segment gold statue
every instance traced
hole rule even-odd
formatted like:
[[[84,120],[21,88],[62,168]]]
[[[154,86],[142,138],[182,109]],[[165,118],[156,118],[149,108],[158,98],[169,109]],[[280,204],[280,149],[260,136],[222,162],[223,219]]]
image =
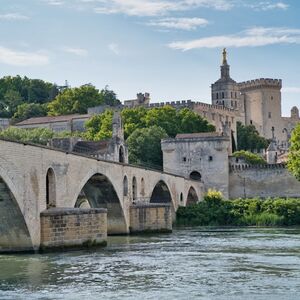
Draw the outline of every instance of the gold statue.
[[[223,53],[222,51],[223,57],[223,65],[226,64],[227,64],[227,55],[226,48],[223,48]]]

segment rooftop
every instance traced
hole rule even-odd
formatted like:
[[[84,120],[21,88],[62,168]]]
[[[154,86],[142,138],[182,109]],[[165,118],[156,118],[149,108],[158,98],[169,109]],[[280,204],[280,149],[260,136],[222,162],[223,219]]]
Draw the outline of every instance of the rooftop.
[[[54,116],[48,116],[42,117],[30,118],[16,124],[14,125],[17,126],[29,125],[40,124],[48,123],[65,122],[70,121],[76,119],[86,119],[90,118],[90,115],[88,114],[82,114],[84,115],[76,114],[71,114],[73,115]]]
[[[200,133],[195,133],[181,134],[177,134],[175,138],[178,139],[186,139],[186,138],[190,139],[194,138],[213,137],[218,137],[223,136],[220,133],[216,132],[202,132]]]

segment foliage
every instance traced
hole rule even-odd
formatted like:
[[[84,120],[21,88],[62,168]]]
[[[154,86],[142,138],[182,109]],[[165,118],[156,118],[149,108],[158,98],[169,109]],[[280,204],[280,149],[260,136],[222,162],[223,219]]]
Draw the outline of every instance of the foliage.
[[[139,164],[148,165],[151,167],[162,166],[162,153],[160,143],[161,139],[166,138],[168,133],[162,128],[155,125],[148,128],[136,129],[130,136],[127,140],[128,149],[129,153],[129,162],[135,164]]]
[[[252,152],[255,150],[259,150],[267,148],[268,144],[269,144],[268,140],[263,137],[260,136],[254,125],[243,125],[242,123],[238,122],[237,123],[237,140],[238,150],[247,150]]]
[[[292,134],[290,141],[291,145],[289,150],[288,159],[288,168],[295,177],[299,180],[300,180],[300,124],[298,124],[293,131]]]
[[[117,95],[116,94],[113,90],[109,90],[107,85],[105,88],[101,90],[100,95],[100,96],[102,99],[103,104],[105,104],[111,106],[117,106],[121,104],[120,100],[117,99]]]
[[[224,200],[219,200],[211,201],[212,198],[206,198],[202,201],[188,207],[180,207],[177,212],[177,223],[183,225],[217,225],[221,226],[226,225],[251,226],[281,226],[300,225],[300,199],[293,199],[271,198],[263,200],[258,198],[248,199]]]
[[[13,127],[10,127],[5,130],[1,131],[0,132],[0,138],[6,138],[4,139],[14,140],[22,142],[34,143],[37,144],[46,145],[49,140],[55,137],[66,137],[71,136],[71,133],[67,132],[60,132],[58,133],[46,128],[25,129]]]
[[[17,107],[17,109],[13,116],[13,123],[19,122],[33,117],[39,117],[46,116],[47,114],[47,107],[45,104],[33,103],[23,103]]]
[[[30,79],[26,77],[14,76],[16,77],[7,76],[0,79],[0,117],[12,117],[17,109],[18,105],[25,103],[37,103],[41,104],[46,103],[53,100],[57,96],[58,92],[57,86],[51,83],[42,80],[36,79]]]
[[[55,98],[48,106],[49,111],[49,115],[57,116],[58,115],[77,114],[75,113],[83,114],[87,113],[87,108],[103,104],[103,100],[100,94],[98,89],[91,85],[85,85],[83,86],[74,88],[70,88],[66,89]]]
[[[96,141],[104,139],[111,138],[112,134],[112,125],[113,113],[111,110],[107,110],[102,114],[96,115],[91,118],[85,123],[86,131],[84,134],[84,136],[87,140],[91,140]]]
[[[260,164],[266,164],[267,162],[260,156],[256,154],[252,153],[248,151],[242,150],[241,150],[233,153],[233,156],[237,158],[244,158],[247,163],[255,165]]]

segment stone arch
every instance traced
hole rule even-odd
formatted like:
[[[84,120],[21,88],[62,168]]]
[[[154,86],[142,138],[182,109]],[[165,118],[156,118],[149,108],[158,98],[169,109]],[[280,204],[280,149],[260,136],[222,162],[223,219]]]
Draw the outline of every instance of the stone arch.
[[[140,193],[142,197],[145,195],[145,182],[143,177],[141,180],[141,186]]]
[[[83,187],[81,193],[85,193],[84,194],[91,208],[103,208],[107,209],[107,230],[108,234],[122,234],[127,233],[127,229],[126,222],[123,209],[120,201],[116,191],[113,185],[107,176],[97,173],[90,177]],[[75,207],[80,207],[80,193],[75,204]]]
[[[52,207],[56,207],[56,180],[54,170],[51,168],[49,168],[46,175],[46,205],[47,209]]]
[[[124,148],[125,147],[121,146],[119,148],[119,161],[120,163],[124,163],[125,161],[125,155]]]
[[[33,245],[29,230],[26,221],[17,201],[15,196],[7,183],[4,178],[0,176],[0,238],[0,252],[33,251]]]
[[[186,204],[186,206],[193,205],[191,204],[196,204],[198,201],[199,200],[195,189],[191,186],[188,192]]]
[[[128,196],[128,179],[126,175],[125,174],[123,181],[123,197]]]
[[[135,175],[132,180],[132,197],[133,201],[137,199],[137,181]]]
[[[150,199],[150,203],[172,203],[172,197],[169,189],[166,183],[162,180],[160,180],[155,186],[152,192]]]
[[[200,172],[196,171],[192,171],[189,176],[190,178],[190,179],[194,180],[201,181],[202,176],[201,176]]]

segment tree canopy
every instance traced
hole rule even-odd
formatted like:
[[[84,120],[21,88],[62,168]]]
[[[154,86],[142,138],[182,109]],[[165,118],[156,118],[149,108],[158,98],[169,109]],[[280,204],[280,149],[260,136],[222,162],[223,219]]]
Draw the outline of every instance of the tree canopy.
[[[299,180],[300,180],[300,124],[298,124],[292,132],[291,138],[290,141],[291,145],[289,149],[288,160],[288,168],[295,177]]]
[[[260,164],[266,164],[267,162],[260,156],[256,154],[252,153],[248,151],[242,150],[241,150],[233,153],[233,156],[237,158],[244,158],[247,163],[255,165]]]
[[[245,150],[250,151],[259,150],[267,148],[269,141],[263,137],[260,136],[254,125],[243,125],[242,123],[238,122],[237,123],[237,140],[238,150]]]
[[[138,128],[131,134],[127,140],[128,149],[129,155],[129,159],[130,163],[149,166],[150,167],[156,168],[156,167],[160,168],[163,164],[163,160],[161,146],[161,139],[165,138],[168,136],[165,130],[158,126],[155,125],[148,128]]]

